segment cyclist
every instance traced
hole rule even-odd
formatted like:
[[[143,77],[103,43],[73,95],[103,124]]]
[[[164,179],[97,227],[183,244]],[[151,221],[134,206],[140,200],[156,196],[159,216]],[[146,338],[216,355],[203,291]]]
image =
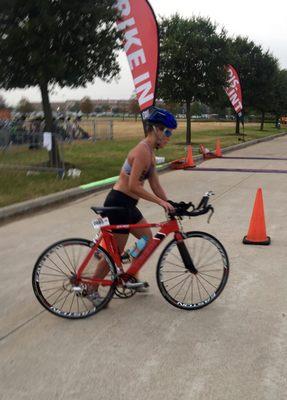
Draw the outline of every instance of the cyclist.
[[[177,122],[175,118],[169,111],[160,108],[154,107],[145,122],[145,126],[146,138],[140,141],[129,153],[123,165],[117,182],[107,196],[103,206],[108,207],[122,207],[126,210],[122,212],[116,211],[110,211],[106,214],[111,224],[115,225],[122,224],[143,224],[147,222],[140,211],[137,207],[138,199],[143,199],[158,204],[168,212],[174,211],[173,207],[167,200],[167,196],[159,181],[158,175],[155,166],[155,159],[154,150],[162,148],[168,143],[173,131],[177,126]],[[152,237],[152,232],[150,228],[134,228],[129,230],[125,229],[119,229],[112,232],[117,242],[121,254],[123,252],[128,239],[129,233],[138,238],[146,236],[149,241]],[[105,262],[99,261],[95,274],[96,277],[102,278],[107,274],[108,270]],[[88,296],[91,301],[96,302],[99,295],[95,287],[92,292]],[[144,187],[144,183],[147,179],[153,193],[147,191]]]

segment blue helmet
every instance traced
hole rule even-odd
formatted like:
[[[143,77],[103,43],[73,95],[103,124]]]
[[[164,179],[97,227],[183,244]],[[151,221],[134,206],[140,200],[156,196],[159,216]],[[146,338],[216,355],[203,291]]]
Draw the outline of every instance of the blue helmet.
[[[147,121],[152,124],[161,124],[167,128],[172,129],[176,129],[177,127],[177,122],[173,114],[166,110],[161,108],[153,107],[153,108],[150,112],[149,116],[147,117]]]

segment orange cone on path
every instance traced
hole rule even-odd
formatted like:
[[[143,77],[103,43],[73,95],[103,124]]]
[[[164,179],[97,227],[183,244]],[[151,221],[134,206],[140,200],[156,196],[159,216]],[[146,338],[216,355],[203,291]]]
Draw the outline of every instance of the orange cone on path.
[[[263,201],[262,190],[260,187],[257,191],[256,197],[248,231],[247,236],[244,237],[243,242],[244,244],[263,245],[269,245],[271,241],[270,237],[266,236],[266,231],[264,211],[264,206]]]
[[[222,157],[222,152],[220,144],[220,139],[217,139],[216,142],[215,156],[218,157]]]
[[[187,153],[186,162],[184,166],[184,168],[192,168],[196,167],[196,164],[194,163],[192,151],[192,147],[193,146],[189,145],[187,147]]]

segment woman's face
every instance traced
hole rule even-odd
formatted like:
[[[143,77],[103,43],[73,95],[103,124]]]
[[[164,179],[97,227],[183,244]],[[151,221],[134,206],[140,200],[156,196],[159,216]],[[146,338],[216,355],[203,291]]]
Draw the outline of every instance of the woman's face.
[[[156,130],[159,141],[158,142],[158,148],[164,148],[169,141],[173,130],[162,127],[163,128],[156,127]]]

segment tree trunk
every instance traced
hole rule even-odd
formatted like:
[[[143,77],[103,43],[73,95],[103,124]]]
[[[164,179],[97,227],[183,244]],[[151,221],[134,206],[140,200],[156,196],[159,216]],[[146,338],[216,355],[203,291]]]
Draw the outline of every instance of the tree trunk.
[[[237,113],[236,116],[236,129],[235,134],[238,134],[239,136],[240,132],[240,119]]]
[[[187,126],[186,133],[186,145],[190,145],[191,143],[191,105],[189,100],[187,100],[186,103],[186,122]]]
[[[53,120],[52,111],[49,99],[48,86],[47,82],[41,82],[40,87],[42,98],[42,102],[45,119],[45,129],[47,132],[51,132],[52,136],[52,148],[50,152],[49,153],[49,163],[50,167],[59,168],[61,165],[61,161],[58,147],[55,135],[54,128]]]
[[[265,111],[262,111],[261,118],[261,122],[260,131],[263,131],[264,127],[265,117]]]

